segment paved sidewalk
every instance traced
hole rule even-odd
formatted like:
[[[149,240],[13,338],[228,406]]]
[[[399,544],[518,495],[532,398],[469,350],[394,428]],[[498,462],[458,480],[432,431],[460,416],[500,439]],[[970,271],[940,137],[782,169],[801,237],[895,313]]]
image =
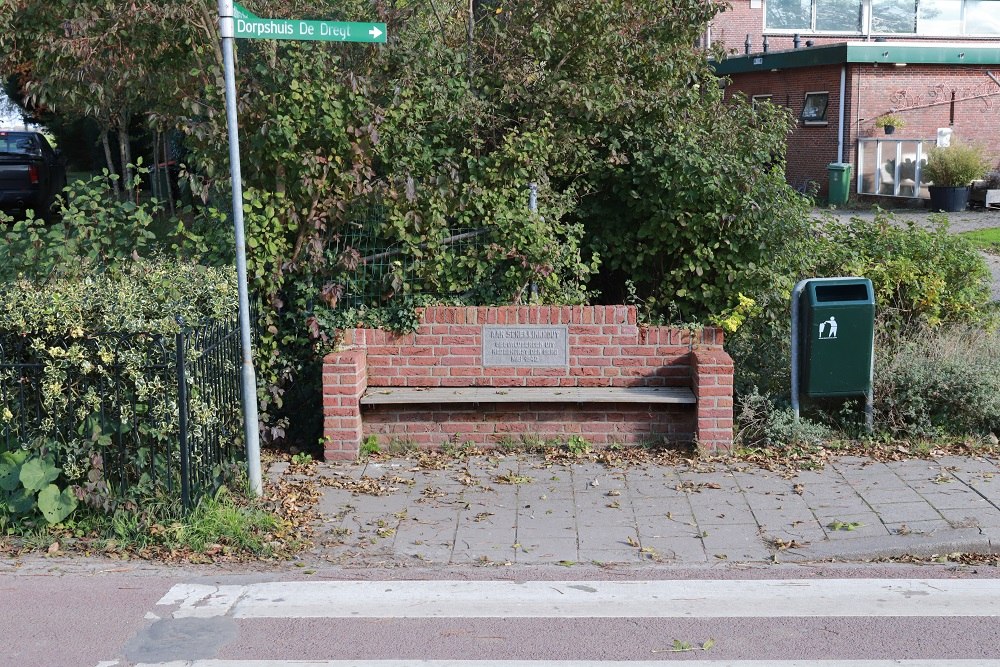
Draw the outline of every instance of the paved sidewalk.
[[[570,464],[550,463],[537,455],[519,454],[450,461],[443,469],[425,469],[412,460],[351,464],[319,464],[316,473],[324,484],[315,557],[346,565],[413,566],[456,564],[529,564],[652,563],[789,562],[823,560],[860,560],[888,556],[1000,551],[1000,468],[997,460],[966,457],[880,462],[854,457],[838,458],[819,471],[774,472],[740,462],[612,468],[587,460]],[[288,464],[276,464],[270,474],[282,473]],[[371,495],[355,489],[382,490],[386,495]]]

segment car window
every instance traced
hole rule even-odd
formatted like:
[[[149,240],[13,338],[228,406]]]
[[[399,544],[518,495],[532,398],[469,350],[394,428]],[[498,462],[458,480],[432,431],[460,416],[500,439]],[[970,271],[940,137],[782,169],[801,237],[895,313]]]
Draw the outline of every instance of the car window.
[[[40,149],[33,134],[27,133],[0,132],[0,152],[27,155],[40,155]]]

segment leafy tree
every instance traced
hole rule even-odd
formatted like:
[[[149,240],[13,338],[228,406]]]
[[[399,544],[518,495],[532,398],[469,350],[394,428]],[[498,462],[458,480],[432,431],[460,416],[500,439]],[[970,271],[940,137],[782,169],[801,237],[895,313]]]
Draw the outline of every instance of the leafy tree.
[[[723,105],[723,93],[703,51],[691,45],[721,5],[700,0],[525,0],[512,4],[489,0],[300,0],[247,0],[248,9],[263,17],[383,21],[389,26],[386,46],[238,40],[237,84],[252,287],[264,305],[261,348],[269,390],[264,412],[272,418],[286,388],[315,368],[315,351],[340,297],[338,273],[365,260],[355,248],[333,256],[328,248],[372,205],[383,211],[377,236],[401,267],[386,272],[381,305],[400,303],[417,292],[458,294],[471,303],[583,302],[598,283],[615,300],[629,277],[654,312],[698,320],[727,309],[767,271],[769,258],[785,238],[801,232],[801,200],[782,181],[784,138],[791,121],[775,106]],[[5,35],[28,30],[30,38],[0,37],[0,71],[19,73],[37,99],[77,114],[126,109],[162,131],[176,127],[186,135],[188,184],[206,205],[179,227],[180,250],[207,262],[230,262],[231,244],[225,213],[229,183],[222,74],[212,0],[150,2],[13,0],[0,13]],[[80,67],[99,92],[82,96],[70,76],[42,80],[59,67]],[[473,229],[481,241],[471,251],[448,243],[454,229]],[[527,184],[538,183],[538,211],[527,212]],[[76,35],[92,39],[95,48],[81,51]],[[603,259],[603,282],[587,284]],[[160,44],[169,24],[174,44]],[[69,104],[87,98],[95,109]],[[124,126],[109,115],[107,128]]]

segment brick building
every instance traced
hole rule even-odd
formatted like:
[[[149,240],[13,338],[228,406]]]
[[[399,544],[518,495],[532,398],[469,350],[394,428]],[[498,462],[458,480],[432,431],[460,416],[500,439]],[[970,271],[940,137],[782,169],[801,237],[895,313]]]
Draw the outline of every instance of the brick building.
[[[730,56],[715,66],[719,74],[728,78],[727,96],[738,93],[791,108],[799,124],[789,138],[787,177],[792,186],[804,190],[815,182],[822,196],[827,195],[828,164],[836,162],[852,164],[851,194],[925,199],[928,195],[921,171],[928,151],[942,136],[984,146],[994,163],[1000,162],[1000,10],[1000,0],[844,0],[735,0],[732,8],[716,17],[706,35],[706,41],[723,44]],[[890,113],[903,119],[905,125],[890,135],[875,125],[876,119]]]

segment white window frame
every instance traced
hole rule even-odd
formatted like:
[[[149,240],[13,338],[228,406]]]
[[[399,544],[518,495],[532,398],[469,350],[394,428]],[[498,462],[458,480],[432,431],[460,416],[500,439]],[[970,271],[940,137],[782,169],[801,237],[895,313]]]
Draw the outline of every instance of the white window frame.
[[[967,5],[967,0],[962,0],[961,11],[961,31],[957,34],[921,33],[917,31],[913,32],[882,32],[872,31],[872,0],[862,0],[861,13],[861,31],[840,31],[816,30],[816,5],[824,0],[811,0],[811,19],[809,28],[768,28],[767,23],[767,0],[763,0],[762,22],[764,34],[787,35],[799,34],[804,35],[825,35],[836,36],[840,35],[881,36],[903,38],[910,36],[915,37],[975,37],[1000,39],[1000,33],[982,33],[970,32],[966,23]],[[919,29],[919,19],[915,16],[917,28]],[[1000,0],[996,6],[1000,10]]]

